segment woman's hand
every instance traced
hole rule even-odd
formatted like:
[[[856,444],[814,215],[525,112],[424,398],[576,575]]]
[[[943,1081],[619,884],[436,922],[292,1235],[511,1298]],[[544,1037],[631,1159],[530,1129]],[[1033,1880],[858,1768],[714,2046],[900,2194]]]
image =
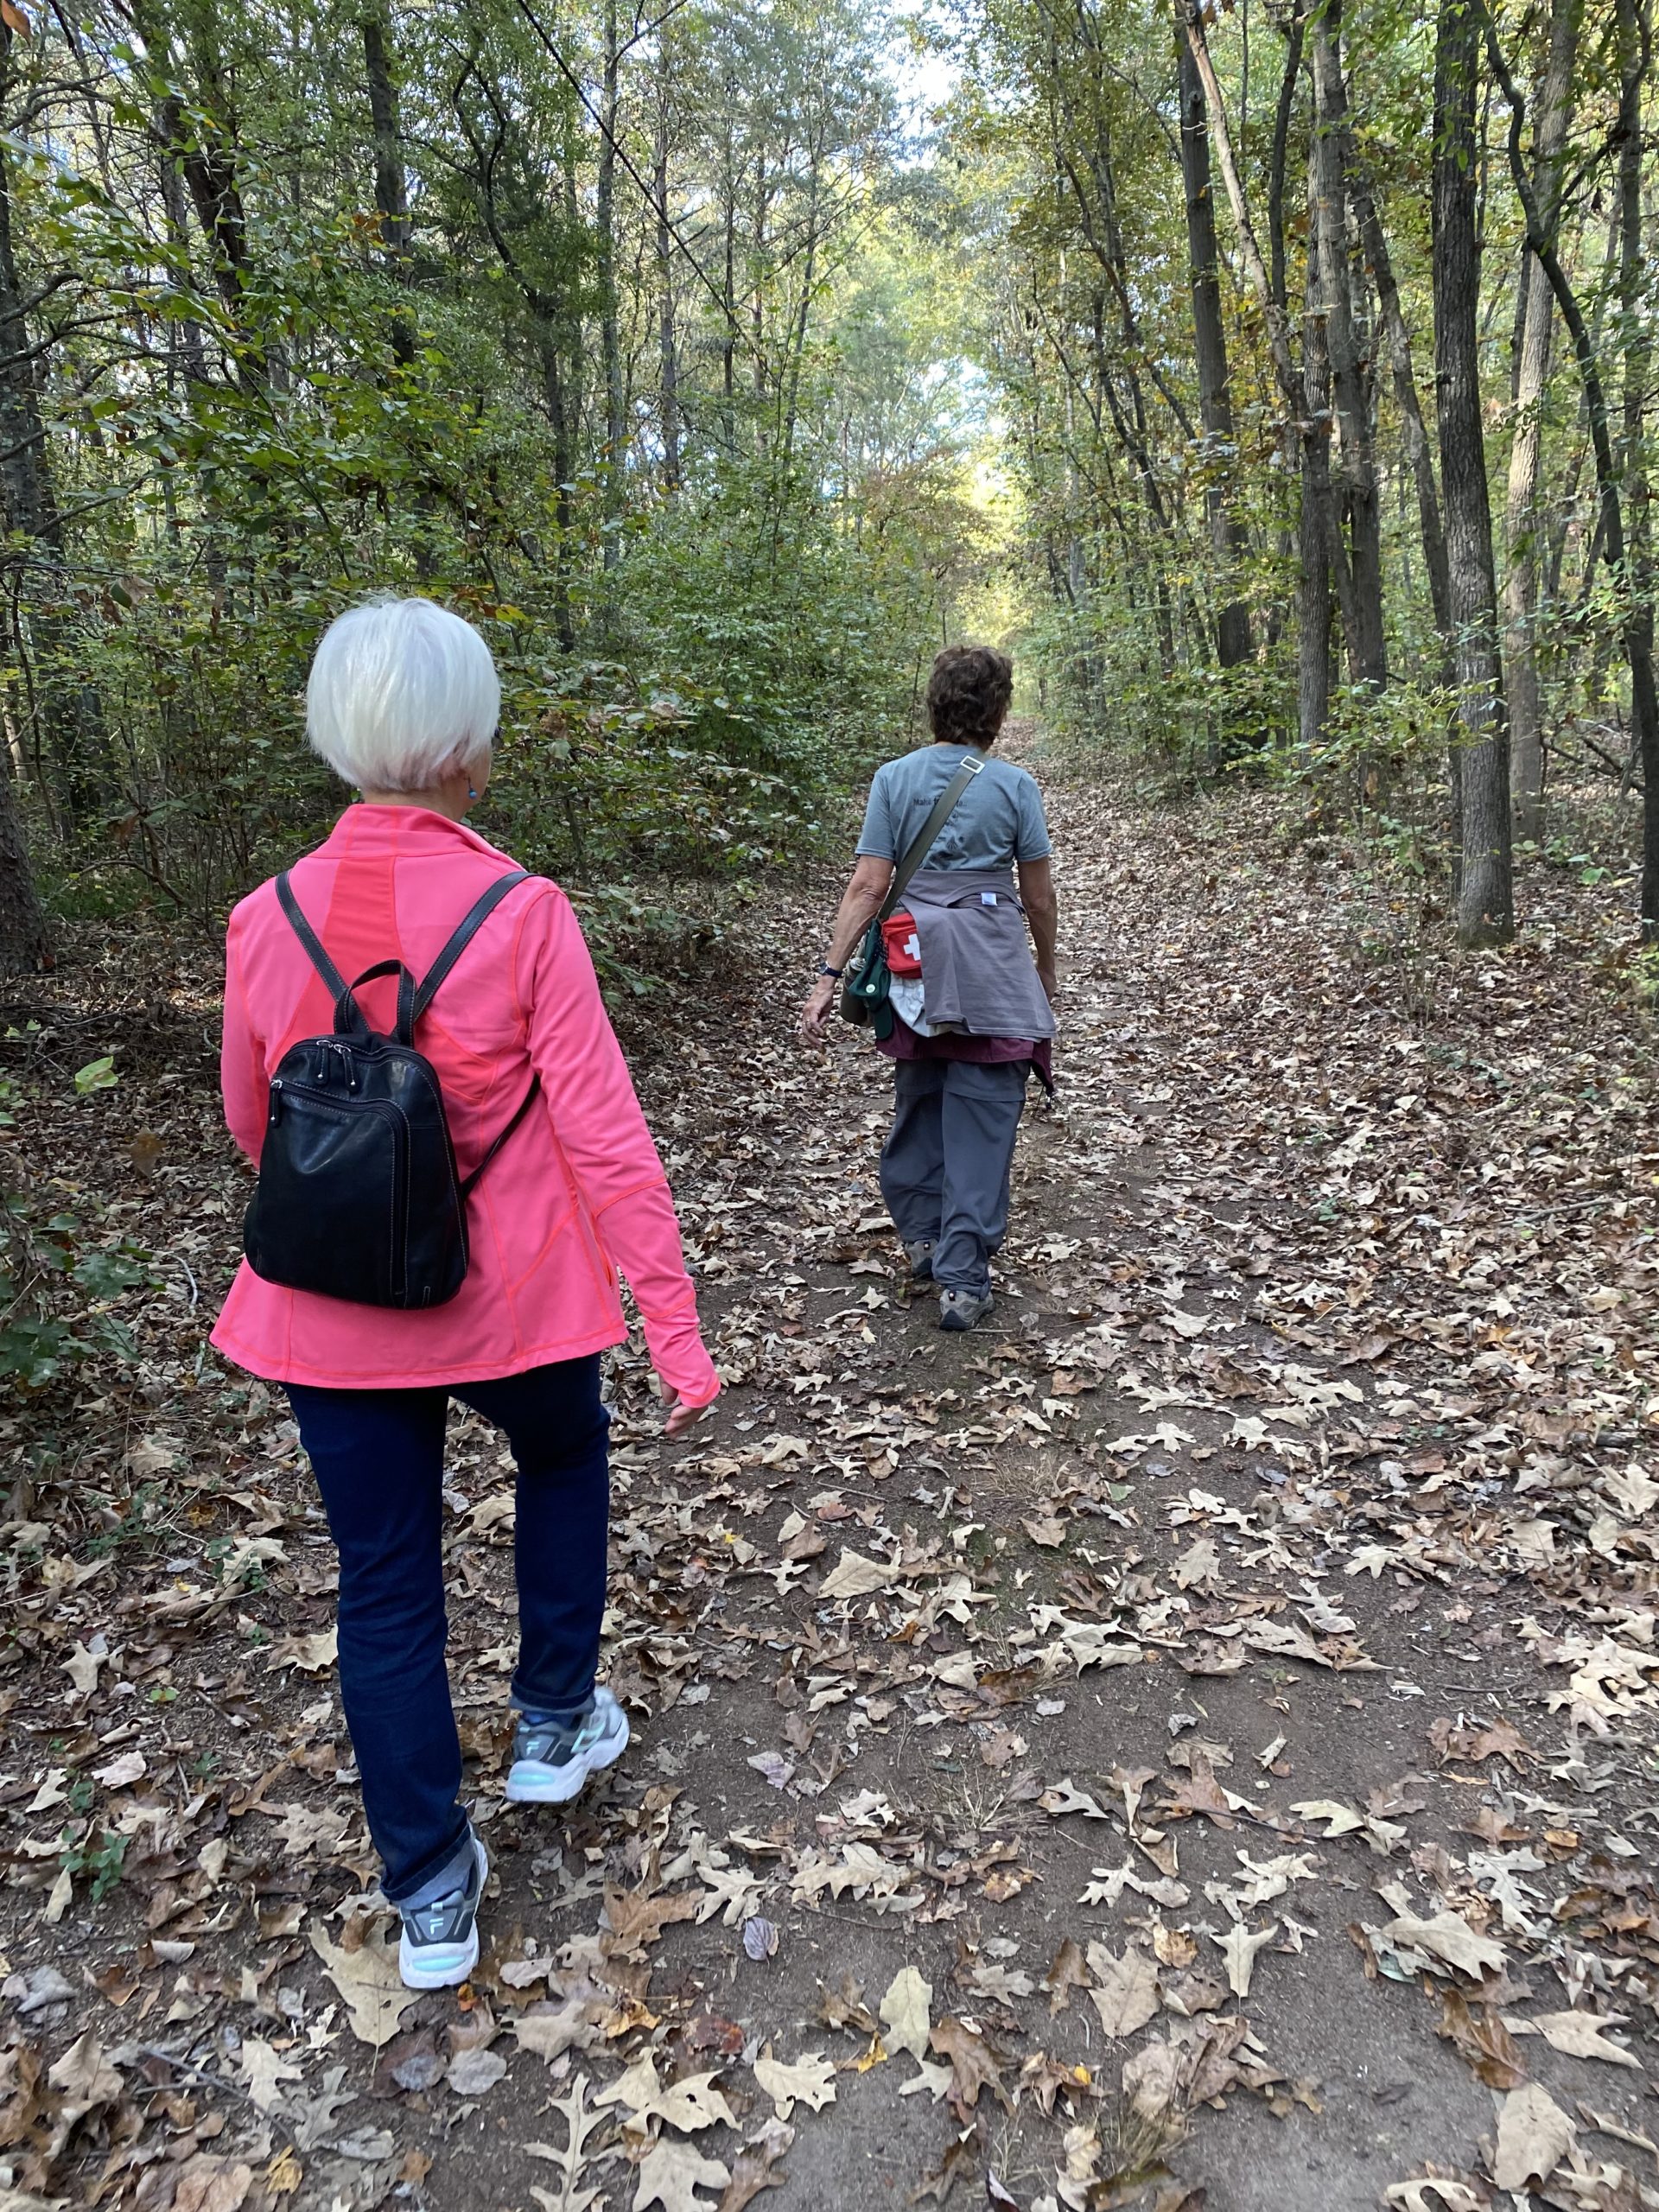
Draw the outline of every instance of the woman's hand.
[[[838,985],[837,978],[823,974],[817,980],[801,1008],[797,1033],[802,1042],[824,1048],[829,1042],[829,1024]]]
[[[662,1389],[663,1402],[667,1416],[664,1433],[665,1438],[672,1439],[680,1435],[690,1427],[709,1408],[705,1406],[689,1406],[679,1395],[664,1385]]]

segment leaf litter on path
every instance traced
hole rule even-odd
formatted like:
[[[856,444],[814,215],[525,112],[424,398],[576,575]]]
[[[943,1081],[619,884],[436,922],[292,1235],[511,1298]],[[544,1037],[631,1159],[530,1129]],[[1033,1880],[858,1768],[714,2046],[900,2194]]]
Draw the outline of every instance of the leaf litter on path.
[[[1497,2093],[1503,2172],[1549,2151],[1575,2065],[1634,2089],[1659,1987],[1654,1818],[1629,1778],[1653,1739],[1659,1677],[1643,1593],[1655,1498],[1636,1064],[1594,986],[1594,938],[1562,904],[1554,949],[1441,965],[1435,1020],[1411,1018],[1354,951],[1361,880],[1268,851],[1270,813],[1242,794],[1229,829],[1199,814],[1134,823],[1060,788],[1052,810],[1067,862],[1067,976],[1058,1113],[1028,1121],[995,1325],[956,1345],[887,1300],[896,1265],[873,1173],[885,1071],[851,1050],[803,1062],[747,991],[675,1006],[671,1036],[634,1040],[729,1394],[707,1424],[663,1450],[638,1343],[613,1355],[614,1552],[606,1665],[637,1729],[628,1761],[578,1807],[533,1818],[499,1805],[512,1644],[510,1466],[476,1421],[453,1430],[444,1529],[459,1719],[498,1873],[474,1987],[418,1999],[398,1985],[338,1709],[329,1554],[283,1405],[197,1360],[199,1325],[135,1299],[143,1388],[90,1434],[78,1481],[114,1500],[161,1485],[166,1541],[111,1546],[49,1474],[7,1553],[21,1630],[5,1687],[21,1745],[3,1974],[8,2110],[55,2186],[129,2144],[159,2145],[189,2096],[213,2146],[171,2161],[200,2192],[253,2190],[259,2115],[331,2107],[329,2046],[387,2059],[384,2178],[423,2158],[458,2208],[472,2183],[448,2117],[471,2101],[524,2146],[516,2192],[540,2204],[741,2205],[788,2171],[832,2196],[880,2110],[909,2171],[1065,2202],[1102,2181],[1108,2104],[1140,2112],[1164,2155],[1217,2191],[1236,2140],[1268,2167],[1345,2091],[1342,2033],[1320,2050],[1328,2090],[1279,2072],[1306,2003],[1384,2019],[1396,2069],[1433,2087],[1436,2132],[1399,2107],[1390,2202],[1463,2212]],[[219,1162],[207,1071],[132,1103],[164,1135],[169,1172],[143,1183],[144,1237],[213,1280],[240,1185]],[[753,918],[749,969],[780,975],[818,914],[785,903]],[[63,2133],[88,2007],[99,2029],[100,2101]],[[292,2207],[345,2182],[321,2121]],[[1230,857],[1224,930],[1192,895],[1222,842]],[[83,1102],[115,1159],[120,1093]],[[1410,2155],[1446,2140],[1462,2164],[1437,2178]],[[1602,2115],[1640,2139],[1637,2107]]]

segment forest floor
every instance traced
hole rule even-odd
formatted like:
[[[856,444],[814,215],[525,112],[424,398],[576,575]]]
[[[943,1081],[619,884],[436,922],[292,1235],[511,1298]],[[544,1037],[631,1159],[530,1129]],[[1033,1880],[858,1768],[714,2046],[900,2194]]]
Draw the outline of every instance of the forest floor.
[[[951,1340],[906,1292],[874,1179],[887,1071],[850,1033],[820,1059],[791,1041],[794,1002],[833,899],[753,914],[721,979],[652,1001],[631,1041],[729,1389],[690,1439],[665,1448],[637,1351],[617,1357],[611,1678],[635,1723],[628,1757],[566,1817],[502,1803],[512,1618],[510,1476],[488,1432],[456,1425],[448,1502],[453,1677],[493,1875],[480,1969],[467,1990],[415,1999],[398,1988],[333,1681],[332,1555],[281,1399],[202,1352],[246,1189],[215,1119],[212,961],[195,950],[67,968],[27,1002],[41,1027],[8,1047],[14,1075],[58,1077],[113,1050],[117,1087],[17,1115],[16,1153],[147,1247],[158,1288],[125,1299],[140,1366],[6,1418],[5,1888],[0,1904],[0,2212],[73,2202],[188,2212],[407,2205],[461,2212],[726,2212],[941,2204],[1229,2212],[1659,2206],[1656,1548],[1659,1173],[1650,1026],[1627,992],[1628,917],[1571,873],[1533,868],[1522,944],[1459,958],[1332,852],[1287,839],[1273,802],[1142,815],[1063,784],[1050,790],[1064,904],[1058,1103],[1028,1114],[995,1323]]]

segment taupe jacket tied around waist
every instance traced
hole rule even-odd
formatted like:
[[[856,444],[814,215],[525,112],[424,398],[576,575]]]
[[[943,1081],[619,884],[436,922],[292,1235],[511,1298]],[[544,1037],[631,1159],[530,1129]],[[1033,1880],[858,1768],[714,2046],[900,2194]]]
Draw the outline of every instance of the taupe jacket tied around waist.
[[[1023,911],[1010,871],[995,869],[921,869],[911,879],[901,901],[917,922],[927,1022],[959,1025],[970,1035],[1038,1041],[1053,1038],[1057,1025],[1036,970]]]

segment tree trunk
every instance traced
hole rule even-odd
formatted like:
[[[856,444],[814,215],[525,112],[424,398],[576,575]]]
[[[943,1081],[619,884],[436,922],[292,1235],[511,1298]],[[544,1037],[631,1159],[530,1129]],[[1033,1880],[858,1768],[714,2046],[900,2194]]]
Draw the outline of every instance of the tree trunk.
[[[1514,932],[1508,750],[1497,633],[1496,583],[1478,379],[1476,113],[1479,22],[1472,0],[1440,0],[1435,49],[1432,226],[1435,353],[1441,472],[1458,687],[1461,852],[1457,920],[1458,942],[1466,947],[1508,940]]]
[[[1622,638],[1630,683],[1630,705],[1635,751],[1643,765],[1644,803],[1641,912],[1643,938],[1659,943],[1659,687],[1656,687],[1651,611],[1632,590],[1624,511],[1596,341],[1543,217],[1522,149],[1526,103],[1504,61],[1490,16],[1486,20],[1487,50],[1510,111],[1508,149],[1511,179],[1526,219],[1528,244],[1536,257],[1572,339],[1581,379],[1599,494],[1598,534],[1607,565],[1624,604]],[[1620,3],[1620,142],[1639,137],[1641,86],[1649,57],[1645,22],[1636,8]],[[1640,276],[1640,213],[1637,213],[1630,283],[1633,295]],[[1626,226],[1621,207],[1619,227],[1621,279],[1624,275]],[[1647,488],[1643,478],[1638,488],[1645,522]],[[1636,420],[1638,430],[1643,395],[1638,383]],[[1586,589],[1594,559],[1593,547],[1586,565]]]
[[[1344,144],[1351,194],[1376,287],[1396,405],[1401,417],[1402,438],[1415,489],[1420,528],[1435,623],[1447,656],[1446,672],[1451,681],[1451,620],[1446,548],[1433,457],[1415,381],[1410,335],[1404,316],[1388,244],[1376,209],[1374,193],[1356,155],[1352,134],[1348,133]]]
[[[1180,0],[1183,27],[1205,90],[1214,148],[1232,212],[1245,269],[1265,324],[1274,377],[1290,422],[1296,425],[1303,455],[1303,497],[1310,501],[1323,532],[1327,566],[1339,607],[1351,666],[1357,670],[1360,626],[1353,582],[1330,483],[1327,424],[1307,419],[1306,390],[1291,347],[1287,306],[1262,257],[1207,41],[1203,16],[1197,0]]]
[[[245,212],[240,192],[232,111],[218,43],[218,25],[212,3],[193,10],[188,22],[197,83],[190,110],[172,80],[173,28],[161,0],[133,0],[132,19],[148,52],[151,71],[166,81],[156,110],[165,151],[177,160],[206,242],[216,288],[237,335],[231,349],[233,371],[241,387],[250,393],[264,391],[270,385],[272,363],[262,334],[250,324],[248,294],[251,270]]]
[[[614,207],[615,137],[619,117],[620,59],[616,0],[605,0],[603,23],[604,40],[594,207],[600,297],[601,356],[605,416],[604,516],[608,526],[602,534],[601,564],[607,571],[615,566],[620,552],[620,534],[616,527],[624,505],[625,411],[619,323],[620,307],[615,264]]]
[[[1523,244],[1514,422],[1506,499],[1505,668],[1516,834],[1535,842],[1541,836],[1544,762],[1536,645],[1540,519],[1536,509],[1542,452],[1542,402],[1548,375],[1554,305],[1549,288],[1529,247]],[[1582,0],[1553,0],[1548,60],[1541,85],[1534,132],[1534,183],[1544,221],[1554,233],[1559,169],[1569,119]]]
[[[1230,511],[1226,486],[1232,479],[1236,453],[1233,414],[1222,308],[1204,89],[1187,41],[1178,23],[1176,38],[1180,114],[1179,140],[1184,186],[1200,416],[1206,442],[1205,502],[1220,603],[1217,624],[1217,660],[1224,669],[1249,660],[1252,645],[1247,607],[1229,593],[1240,565],[1249,554],[1248,531]]]
[[[723,287],[722,290],[721,417],[724,440],[728,455],[735,450],[735,341],[737,325],[735,277],[735,245],[737,197],[734,134],[729,118],[730,105],[735,96],[735,86],[728,77],[726,86],[728,119],[725,124],[722,147]]]
[[[405,168],[390,49],[390,17],[388,0],[378,0],[360,19],[365,64],[372,125],[375,163],[375,203],[379,219],[379,237],[387,271],[402,285],[409,283],[412,233],[408,208]],[[401,310],[392,317],[390,337],[394,359],[400,368],[409,369],[416,359],[416,338],[412,318]]]
[[[0,520],[21,543],[21,551],[7,556],[0,575],[21,563],[22,575],[6,592],[17,607],[18,647],[33,647],[31,753],[49,766],[50,785],[63,817],[73,821],[108,799],[113,779],[101,699],[82,671],[83,658],[73,632],[62,519],[55,496],[38,384],[44,356],[37,355],[28,334],[30,302],[23,289],[15,255],[11,224],[10,164],[5,136],[0,132]],[[0,20],[0,87],[10,92],[12,29]],[[8,98],[0,103],[0,113],[10,115]]]
[[[671,232],[667,212],[669,180],[669,99],[666,73],[660,87],[653,181],[656,206],[656,248],[659,296],[660,413],[665,490],[671,494],[679,487],[681,470],[681,431]]]
[[[1351,669],[1356,681],[1380,690],[1388,682],[1383,618],[1380,504],[1373,448],[1371,378],[1367,354],[1356,327],[1353,302],[1354,270],[1349,248],[1344,149],[1347,134],[1347,105],[1341,71],[1339,0],[1329,0],[1311,23],[1311,59],[1314,92],[1312,226],[1318,233],[1320,296],[1313,312],[1322,310],[1338,433],[1338,480],[1348,529],[1355,625],[1350,641]]]
[[[37,895],[10,776],[3,766],[0,766],[0,976],[38,971],[50,964],[49,942],[45,919]]]
[[[1299,741],[1306,762],[1312,762],[1322,747],[1328,724],[1331,683],[1331,587],[1325,527],[1319,503],[1330,491],[1315,479],[1315,443],[1306,436],[1300,441],[1301,498],[1299,520],[1297,596]],[[1306,266],[1306,332],[1303,368],[1304,414],[1312,423],[1323,423],[1331,411],[1328,366],[1319,336],[1323,325],[1315,310],[1325,292],[1318,227],[1310,223]],[[1314,192],[1315,150],[1310,143],[1308,161],[1310,199]]]
[[[1643,772],[1643,865],[1641,900],[1643,934],[1659,941],[1659,699],[1655,696],[1653,588],[1650,496],[1644,439],[1644,421],[1651,354],[1643,293],[1642,91],[1649,54],[1647,26],[1640,0],[1618,0],[1621,100],[1619,118],[1620,298],[1624,342],[1622,459],[1627,517],[1628,656],[1631,677],[1633,729]]]
[[[537,339],[543,394],[552,432],[555,486],[554,505],[556,541],[554,563],[554,603],[556,630],[565,652],[574,650],[575,638],[570,601],[569,575],[574,524],[570,493],[575,465],[570,404],[564,372],[557,321],[543,314],[537,318]]]

